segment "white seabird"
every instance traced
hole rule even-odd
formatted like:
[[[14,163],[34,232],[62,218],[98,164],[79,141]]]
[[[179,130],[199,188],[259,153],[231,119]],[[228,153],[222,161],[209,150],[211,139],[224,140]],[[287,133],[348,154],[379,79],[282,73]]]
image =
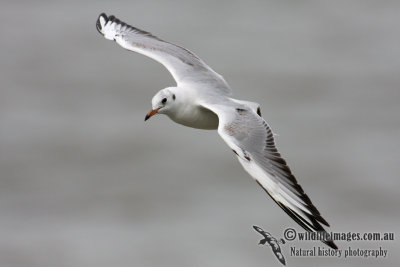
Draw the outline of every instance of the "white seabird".
[[[147,56],[157,61],[166,67],[177,83],[177,87],[169,87],[161,90],[152,98],[152,109],[146,114],[145,121],[156,114],[165,114],[177,123],[194,128],[205,129],[218,129],[218,133],[236,155],[243,167],[284,211],[301,226],[308,231],[319,232],[325,232],[323,225],[329,227],[328,223],[320,214],[293,175],[286,162],[277,150],[275,144],[273,134],[266,121],[262,118],[259,104],[230,98],[231,90],[223,77],[214,71],[192,52],[180,46],[164,41],[148,32],[133,27],[112,16],[108,16],[103,13],[98,18],[96,25],[97,29],[106,39],[115,41],[124,48]],[[333,241],[329,240],[321,240],[332,248],[337,249]]]

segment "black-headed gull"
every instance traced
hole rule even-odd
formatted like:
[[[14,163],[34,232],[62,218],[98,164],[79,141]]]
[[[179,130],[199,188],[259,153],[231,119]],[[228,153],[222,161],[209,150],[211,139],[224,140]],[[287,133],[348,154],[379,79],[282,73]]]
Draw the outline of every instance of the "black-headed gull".
[[[322,225],[329,226],[298,183],[284,160],[276,149],[273,134],[266,121],[262,118],[259,104],[230,98],[231,90],[223,77],[214,71],[192,52],[180,46],[164,41],[148,32],[133,27],[112,16],[108,16],[104,13],[99,16],[96,24],[97,30],[107,39],[115,41],[124,48],[147,56],[157,61],[166,67],[177,83],[177,87],[169,87],[161,90],[152,98],[152,109],[146,114],[145,121],[156,114],[164,114],[170,117],[173,121],[186,126],[202,129],[218,129],[218,133],[233,151],[244,168],[270,196],[291,218],[308,231],[326,231]],[[322,241],[332,248],[337,249],[336,245],[329,240]]]

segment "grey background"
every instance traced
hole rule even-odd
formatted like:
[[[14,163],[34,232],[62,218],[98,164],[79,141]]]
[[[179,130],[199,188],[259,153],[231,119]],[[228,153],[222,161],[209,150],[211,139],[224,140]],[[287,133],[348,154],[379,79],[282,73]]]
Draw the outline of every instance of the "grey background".
[[[143,56],[128,52],[101,37],[95,29],[95,21],[101,12],[115,15],[128,23],[188,48],[200,56],[215,70],[224,76],[233,89],[235,98],[256,101],[262,104],[263,114],[279,137],[276,142],[300,183],[335,231],[351,232],[399,232],[400,112],[400,1],[195,1],[169,2],[161,1],[2,1],[0,8],[0,266],[280,266],[268,247],[257,246],[260,237],[251,227],[256,224],[280,238],[286,226],[301,230],[264,192],[245,172],[215,131],[203,131],[182,127],[161,116],[144,123],[143,119],[150,107],[150,99],[159,90],[175,83],[162,65]],[[389,250],[387,259],[290,258],[290,246],[301,248],[323,247],[322,243],[290,242],[282,247],[288,266],[308,266],[312,264],[335,266],[396,266],[399,260],[399,242],[337,242],[340,248],[381,248]]]

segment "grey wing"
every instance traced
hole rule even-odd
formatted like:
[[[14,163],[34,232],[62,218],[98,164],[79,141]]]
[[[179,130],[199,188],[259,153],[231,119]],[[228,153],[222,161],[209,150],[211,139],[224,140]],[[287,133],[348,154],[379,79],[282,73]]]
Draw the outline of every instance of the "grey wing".
[[[119,45],[128,50],[142,54],[155,60],[165,66],[172,75],[178,85],[187,84],[213,84],[212,88],[219,91],[222,94],[229,95],[231,91],[228,85],[221,75],[215,72],[198,57],[193,53],[186,49],[177,45],[164,41],[148,32],[139,29],[129,25],[112,16],[108,16],[103,13],[98,17],[96,25],[97,30],[107,39],[116,41]]]
[[[216,113],[219,118],[219,124],[218,131],[220,135],[237,156],[240,162],[245,169],[270,196],[291,218],[308,231],[325,231],[323,225],[330,226],[327,222],[320,214],[302,188],[297,182],[286,162],[281,156],[275,145],[273,134],[270,128],[263,118],[244,106],[240,107],[204,104],[205,106]],[[332,241],[326,240],[322,241],[333,248],[338,248]]]

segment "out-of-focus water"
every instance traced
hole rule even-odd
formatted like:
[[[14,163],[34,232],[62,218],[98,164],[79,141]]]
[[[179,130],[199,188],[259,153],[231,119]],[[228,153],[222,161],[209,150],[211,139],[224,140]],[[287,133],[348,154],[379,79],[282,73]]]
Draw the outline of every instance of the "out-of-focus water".
[[[101,37],[95,29],[95,21],[101,12],[112,14],[129,23],[192,50],[227,79],[237,98],[255,101],[261,104],[263,114],[278,135],[277,144],[304,189],[336,232],[399,232],[400,114],[400,5],[398,1],[281,1],[140,1],[74,2],[52,1],[3,1],[0,5],[0,237],[0,266],[80,266],[280,266],[269,248],[257,246],[260,236],[251,228],[255,223],[279,238],[286,227],[300,228],[253,182],[215,131],[200,131],[176,125],[166,117],[158,116],[145,123],[143,119],[150,107],[150,100],[157,91],[175,83],[168,72],[159,64],[143,56],[128,52]],[[399,242],[337,242],[340,248],[385,248],[389,253],[386,259],[290,257],[290,246],[309,248],[323,243],[300,242],[281,245],[288,266],[308,266],[312,264],[332,266],[395,266],[398,262]]]

